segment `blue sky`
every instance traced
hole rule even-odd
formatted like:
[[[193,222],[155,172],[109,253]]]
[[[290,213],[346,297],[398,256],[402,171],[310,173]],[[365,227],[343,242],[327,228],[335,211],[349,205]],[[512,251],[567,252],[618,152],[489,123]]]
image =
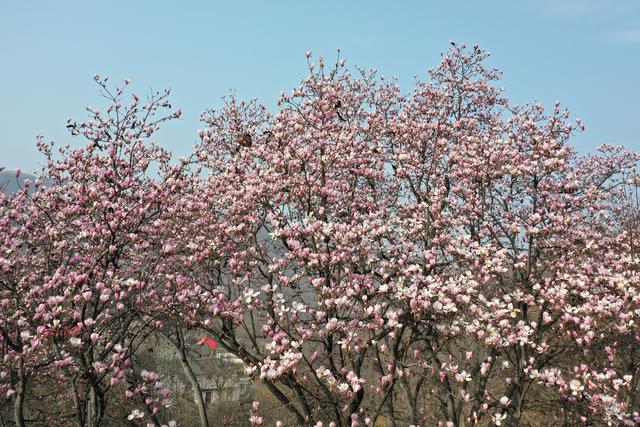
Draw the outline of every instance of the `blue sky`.
[[[372,1],[131,1],[112,0],[105,2],[69,1],[0,1],[0,166],[33,170],[41,160],[33,145],[37,134],[61,143],[80,144],[65,132],[66,118],[83,119],[85,105],[102,105],[92,78],[96,72],[118,80],[129,77],[136,92],[171,87],[173,104],[184,109],[183,120],[168,125],[159,136],[160,143],[180,155],[188,153],[196,137],[200,111],[220,105],[222,97],[232,88],[243,98],[255,97],[271,107],[281,90],[291,90],[306,73],[306,49],[332,59],[339,47],[349,64],[376,68],[384,75],[398,75],[402,88],[411,89],[414,74],[424,77],[427,69],[437,64],[440,52],[447,50],[449,40],[478,44],[492,53],[491,63],[504,71],[503,85],[513,102],[538,100],[550,107],[557,98],[586,123],[587,130],[573,141],[581,152],[591,151],[601,143],[620,144],[640,152],[640,1],[632,0]]]

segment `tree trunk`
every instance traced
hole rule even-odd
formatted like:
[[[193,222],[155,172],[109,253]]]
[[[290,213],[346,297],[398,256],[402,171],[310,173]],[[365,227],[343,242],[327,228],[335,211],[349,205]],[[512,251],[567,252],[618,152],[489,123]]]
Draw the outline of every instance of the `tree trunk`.
[[[72,394],[75,411],[76,420],[78,427],[85,427],[85,409],[81,401],[76,383],[75,384],[75,379],[70,379],[70,383],[72,390]]]
[[[24,396],[21,394],[17,394],[14,403],[14,419],[16,426],[21,427],[25,427],[24,414],[23,415]]]
[[[25,427],[25,423],[23,410],[24,404],[24,396],[23,392],[16,392],[14,403],[14,421],[17,427]]]
[[[26,391],[27,378],[24,372],[23,362],[20,360],[19,374],[19,378],[16,392],[14,400],[14,421],[17,427],[25,427],[24,412],[24,398]]]
[[[87,423],[89,427],[98,427],[98,407],[96,393],[95,388],[92,384],[90,387],[88,413],[87,419],[88,423]]]
[[[198,409],[201,427],[209,427],[209,424],[207,415],[206,408],[203,398],[201,389],[196,377],[193,372],[188,362],[185,351],[183,346],[180,346],[181,357],[180,361],[184,371],[190,382],[193,394],[194,400]]]
[[[189,365],[185,347],[184,338],[181,330],[177,327],[175,340],[168,335],[163,333],[166,339],[177,349],[180,354],[180,362],[184,372],[188,379],[191,385],[194,401],[197,407],[199,415],[201,427],[209,427],[208,416],[207,417],[206,407],[203,398],[201,388],[193,371]]]
[[[524,397],[524,387],[525,377],[522,376],[522,372],[524,371],[526,354],[517,347],[515,349],[515,355],[517,371],[516,377],[512,385],[511,391],[508,396],[511,401],[511,403],[508,408],[507,414],[508,418],[506,419],[505,426],[510,427],[517,427],[520,423],[520,419],[522,415],[522,409]]]

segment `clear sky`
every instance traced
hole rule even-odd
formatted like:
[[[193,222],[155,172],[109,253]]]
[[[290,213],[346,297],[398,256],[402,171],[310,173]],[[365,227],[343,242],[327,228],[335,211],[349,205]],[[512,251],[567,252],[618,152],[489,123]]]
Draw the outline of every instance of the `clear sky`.
[[[331,59],[339,47],[349,64],[377,68],[381,74],[399,76],[402,88],[411,89],[414,74],[425,77],[427,69],[437,64],[440,52],[447,50],[449,40],[478,44],[492,53],[491,63],[505,71],[503,85],[514,103],[537,99],[549,107],[558,98],[586,123],[587,130],[573,141],[580,151],[589,152],[602,143],[621,144],[640,152],[640,0],[592,0],[344,1],[131,1],[0,1],[0,165],[32,171],[41,161],[33,143],[37,134],[61,143],[80,144],[65,132],[66,118],[83,119],[85,105],[101,105],[92,77],[96,72],[119,80],[129,77],[136,92],[172,87],[174,105],[184,109],[183,120],[170,124],[159,136],[160,143],[180,155],[187,153],[195,140],[201,110],[221,105],[221,97],[234,88],[242,99],[255,97],[271,107],[281,90],[291,90],[306,73],[306,49]]]

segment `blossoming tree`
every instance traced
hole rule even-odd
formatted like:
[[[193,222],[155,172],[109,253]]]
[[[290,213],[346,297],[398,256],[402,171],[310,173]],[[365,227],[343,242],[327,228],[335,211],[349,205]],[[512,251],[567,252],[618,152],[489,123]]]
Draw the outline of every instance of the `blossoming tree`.
[[[32,398],[28,405],[30,417],[46,424],[57,424],[71,413],[79,426],[101,424],[109,400],[106,395],[110,389],[124,384],[120,393],[138,400],[157,425],[161,424],[155,415],[163,404],[168,404],[168,389],[151,374],[135,369],[133,356],[139,343],[155,328],[153,320],[143,317],[138,307],[145,305],[157,285],[151,278],[148,254],[161,251],[162,243],[158,221],[170,213],[167,209],[179,194],[183,165],[171,166],[169,154],[149,140],[161,122],[180,116],[179,111],[162,114],[168,108],[167,93],[153,93],[145,104],[135,95],[129,105],[124,105],[124,86],[110,90],[105,79],[95,77],[110,105],[105,113],[88,107],[89,120],[79,123],[70,121],[68,127],[72,133],[84,137],[86,146],[76,149],[62,147],[56,156],[52,145],[40,140],[37,145],[47,161],[35,183],[24,183],[26,188],[0,201],[0,307],[0,343],[3,359],[0,369],[0,393],[13,401],[15,425],[25,426],[24,408],[28,390]]]
[[[637,259],[627,242],[629,235],[614,215],[625,176],[633,170],[639,156],[606,145],[595,155],[579,156],[567,141],[583,125],[579,119],[574,126],[558,103],[549,114],[539,104],[512,106],[492,83],[500,73],[486,67],[487,53],[475,46],[469,49],[455,46],[430,73],[431,82],[418,82],[411,94],[401,95],[397,83],[363,69],[351,75],[340,61],[329,68],[321,58],[299,88],[281,96],[278,111],[270,115],[264,107],[231,99],[223,110],[206,112],[196,154],[209,176],[202,186],[200,208],[209,213],[185,235],[200,261],[198,284],[209,287],[201,307],[202,325],[216,335],[222,346],[247,361],[247,372],[261,379],[301,424],[373,425],[383,417],[392,425],[469,425],[489,420],[498,425],[515,425],[538,413],[556,421],[579,419],[581,423],[637,421],[636,371],[620,361],[630,346],[637,347],[638,286]],[[257,410],[251,422],[261,423]]]

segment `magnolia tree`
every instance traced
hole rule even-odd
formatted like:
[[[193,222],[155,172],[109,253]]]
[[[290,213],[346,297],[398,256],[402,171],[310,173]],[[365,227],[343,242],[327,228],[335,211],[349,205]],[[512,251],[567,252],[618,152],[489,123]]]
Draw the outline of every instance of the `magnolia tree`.
[[[340,61],[328,68],[321,57],[301,86],[280,97],[278,111],[271,115],[261,105],[230,100],[222,110],[206,112],[195,155],[206,176],[199,189],[187,197],[194,220],[181,225],[174,262],[188,271],[196,291],[187,311],[227,349],[247,362],[247,373],[263,381],[300,425],[356,426],[385,421],[391,425],[514,425],[533,422],[534,417],[555,424],[634,423],[639,421],[637,398],[637,355],[639,303],[636,244],[637,229],[625,228],[618,212],[626,177],[632,173],[639,156],[609,146],[590,156],[578,156],[567,140],[583,126],[579,119],[574,126],[558,103],[549,114],[539,104],[512,106],[493,84],[501,75],[486,66],[486,51],[454,46],[430,74],[430,82],[418,81],[412,93],[401,95],[396,82],[361,69],[353,76]],[[259,405],[254,405],[251,422],[261,424]]]
[[[186,357],[185,331],[199,329],[215,338],[220,347],[244,360],[246,374],[263,383],[280,405],[283,416],[277,425],[349,426],[384,425],[445,426],[543,424],[580,425],[638,423],[639,323],[638,228],[634,170],[639,156],[608,145],[588,157],[577,154],[567,141],[583,123],[569,123],[569,112],[558,104],[548,113],[538,104],[511,105],[495,85],[500,72],[487,68],[484,50],[454,46],[430,73],[430,82],[417,81],[411,93],[403,94],[396,83],[367,70],[347,71],[344,62],[309,64],[310,74],[291,94],[282,94],[274,114],[259,104],[230,98],[222,110],[205,112],[193,156],[172,164],[170,154],[149,141],[161,121],[180,115],[154,116],[168,105],[165,94],[155,94],[145,106],[135,96],[130,106],[123,106],[123,88],[109,93],[104,79],[96,78],[112,105],[105,114],[91,110],[90,121],[68,125],[88,140],[87,146],[55,156],[48,144],[39,143],[48,162],[34,187],[0,199],[0,351],[0,395],[13,405],[15,424],[25,425],[25,406],[30,417],[52,400],[78,425],[103,425],[109,397],[120,392],[137,408],[128,417],[162,425],[161,407],[170,405],[169,392],[156,373],[143,371],[135,352],[150,335],[162,335],[179,350],[203,426],[209,423],[199,386]],[[265,402],[254,402],[248,415],[252,425],[265,424]]]
[[[89,120],[79,123],[70,121],[67,127],[75,134],[83,136],[87,142],[85,146],[72,150],[64,146],[56,156],[52,145],[40,140],[38,146],[47,162],[35,183],[26,182],[23,190],[0,200],[0,313],[0,347],[3,358],[0,368],[0,395],[13,403],[15,425],[23,426],[28,419],[47,426],[69,423],[94,426],[102,423],[109,400],[108,390],[119,387],[119,394],[137,401],[141,409],[135,415],[146,413],[159,425],[156,415],[161,407],[169,404],[169,391],[153,374],[136,369],[133,356],[137,347],[156,326],[139,308],[151,299],[158,284],[150,274],[153,268],[151,254],[162,251],[162,231],[159,222],[170,213],[168,208],[179,195],[183,165],[171,166],[168,152],[148,141],[162,121],[179,117],[180,111],[163,114],[170,106],[167,101],[168,93],[152,93],[145,104],[134,95],[130,103],[123,99],[124,87],[110,90],[105,79],[95,77],[110,105],[104,113],[88,107]]]

